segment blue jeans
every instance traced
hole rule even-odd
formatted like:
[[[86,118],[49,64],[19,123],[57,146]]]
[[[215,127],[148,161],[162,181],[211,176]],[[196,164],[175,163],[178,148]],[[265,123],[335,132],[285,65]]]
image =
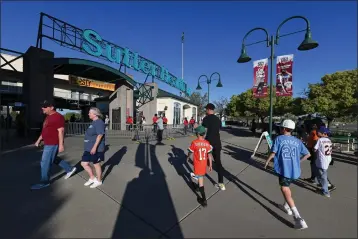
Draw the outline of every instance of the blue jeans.
[[[41,161],[41,182],[44,183],[49,183],[50,177],[50,168],[56,157],[58,152],[58,145],[45,145],[44,148]],[[72,171],[72,167],[65,161],[63,160],[62,159],[58,165],[64,169],[67,173]]]
[[[320,168],[316,168],[317,170],[316,169],[317,174],[316,174],[318,181],[322,186],[323,193],[326,194],[330,194],[328,188],[329,183],[328,179],[328,175],[327,170],[325,170]]]

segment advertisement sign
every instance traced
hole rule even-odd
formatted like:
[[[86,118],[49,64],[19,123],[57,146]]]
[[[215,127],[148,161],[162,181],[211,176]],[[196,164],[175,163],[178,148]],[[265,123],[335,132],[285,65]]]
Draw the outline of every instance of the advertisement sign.
[[[263,140],[266,139],[266,141],[270,149],[272,148],[273,142],[268,132],[266,131],[264,131],[261,135],[259,140],[256,146],[252,155],[251,156],[252,160],[255,156],[255,155]]]
[[[276,74],[276,96],[292,96],[293,92],[293,86],[292,84],[293,80],[292,76],[293,62],[293,54],[289,55],[279,56],[277,57]]]
[[[70,84],[77,85],[85,87],[100,89],[102,90],[115,91],[115,84],[98,81],[93,80],[81,77],[70,75],[69,78]]]
[[[268,76],[268,58],[259,60],[253,62],[254,74],[254,78],[253,95],[255,98],[259,98],[266,97],[268,94],[267,88]]]

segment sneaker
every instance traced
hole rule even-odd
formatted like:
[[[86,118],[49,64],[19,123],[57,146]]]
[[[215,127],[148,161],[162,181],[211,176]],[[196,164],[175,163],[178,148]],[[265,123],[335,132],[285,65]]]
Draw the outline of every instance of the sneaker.
[[[328,187],[329,192],[330,191],[332,191],[336,189],[336,186],[332,184]]]
[[[51,184],[47,183],[38,183],[40,184],[36,184],[32,185],[30,189],[33,190],[38,190],[49,186]]]
[[[68,179],[69,178],[76,172],[77,168],[75,167],[73,167],[71,171],[67,173],[65,177],[64,178],[64,179]]]
[[[89,187],[91,188],[95,188],[101,185],[102,185],[102,181],[98,181],[95,177],[93,184]]]
[[[293,213],[291,209],[292,208],[286,207],[284,206],[286,205],[279,204],[278,207],[287,214],[289,215],[293,215]]]
[[[88,179],[88,180],[85,184],[84,182],[84,186],[89,186],[95,182],[95,179]]]
[[[225,191],[226,189],[225,184],[221,183],[219,183],[215,185],[215,187],[221,189],[219,190]]]
[[[296,229],[300,230],[308,228],[308,227],[305,221],[303,220],[305,219],[299,218],[295,218],[295,227],[294,225],[295,229]]]
[[[330,198],[330,194],[328,193],[322,193],[322,195],[328,198]]]
[[[200,197],[197,197],[197,200],[200,205],[204,207],[207,207],[207,202],[206,198],[205,200]]]

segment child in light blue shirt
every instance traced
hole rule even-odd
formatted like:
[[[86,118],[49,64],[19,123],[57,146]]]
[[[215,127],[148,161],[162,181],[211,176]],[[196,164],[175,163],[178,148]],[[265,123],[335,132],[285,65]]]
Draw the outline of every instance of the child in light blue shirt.
[[[279,178],[279,182],[283,196],[284,196],[285,202],[281,207],[288,215],[294,215],[295,225],[295,229],[304,229],[308,227],[305,221],[301,217],[296,207],[291,195],[290,184],[295,180],[299,178],[301,173],[300,162],[310,157],[310,153],[304,145],[301,140],[291,135],[291,133],[295,128],[295,124],[292,120],[284,120],[281,126],[281,135],[275,138],[273,145],[271,149],[271,153],[268,158],[266,162],[265,167],[266,168],[269,162],[274,158],[274,171],[278,174]],[[304,154],[303,158],[300,157]]]

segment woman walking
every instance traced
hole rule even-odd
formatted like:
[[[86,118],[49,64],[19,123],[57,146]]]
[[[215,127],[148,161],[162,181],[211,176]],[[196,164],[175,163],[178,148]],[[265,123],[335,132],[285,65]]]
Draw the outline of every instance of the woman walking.
[[[92,107],[89,111],[88,115],[92,122],[88,129],[86,130],[84,142],[84,153],[83,153],[81,165],[89,175],[89,180],[83,185],[90,186],[90,188],[96,188],[102,184],[102,171],[100,162],[104,161],[105,141],[105,124],[102,119],[102,114],[98,108]],[[97,177],[95,177],[92,169],[89,163],[93,163]]]

